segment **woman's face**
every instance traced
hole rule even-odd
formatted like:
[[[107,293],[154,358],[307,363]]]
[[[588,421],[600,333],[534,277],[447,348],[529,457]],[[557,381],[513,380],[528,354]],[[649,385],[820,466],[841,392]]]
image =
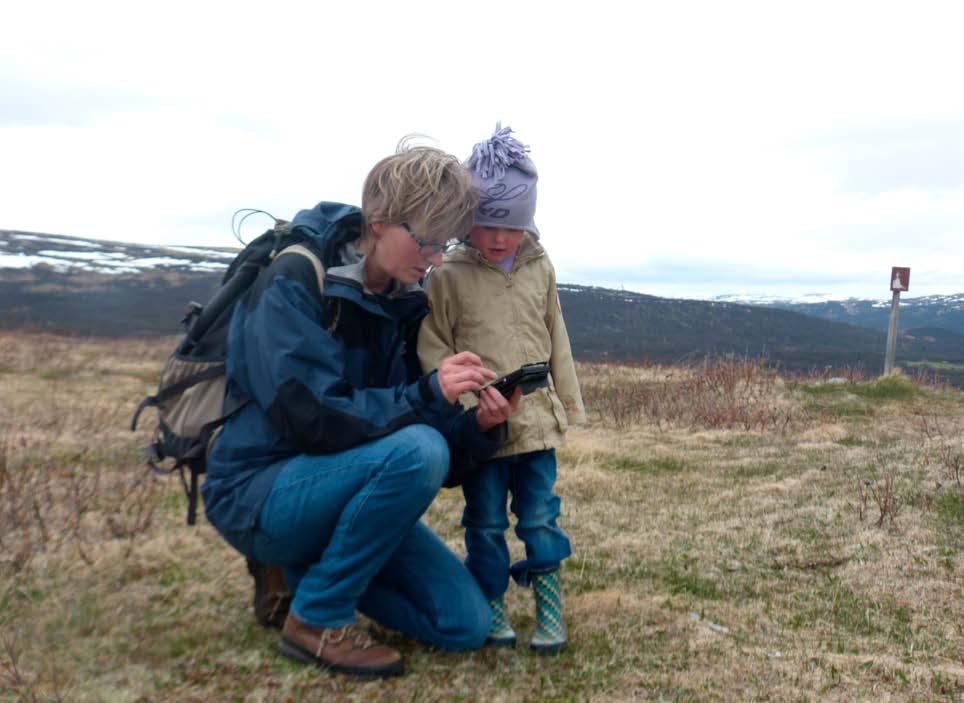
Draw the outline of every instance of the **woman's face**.
[[[368,285],[373,290],[380,291],[385,289],[391,278],[403,284],[413,284],[422,279],[430,266],[441,266],[443,253],[439,252],[426,256],[421,253],[417,232],[411,233],[401,225],[373,222],[371,227],[375,242],[373,249],[368,258],[369,267],[366,272],[369,278]]]

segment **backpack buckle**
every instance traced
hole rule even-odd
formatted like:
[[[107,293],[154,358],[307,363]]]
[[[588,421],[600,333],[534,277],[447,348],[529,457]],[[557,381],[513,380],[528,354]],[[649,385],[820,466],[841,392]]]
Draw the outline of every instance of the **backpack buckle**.
[[[190,301],[185,308],[185,316],[179,321],[185,330],[189,330],[192,326],[194,322],[200,315],[203,310],[203,305],[195,301]]]

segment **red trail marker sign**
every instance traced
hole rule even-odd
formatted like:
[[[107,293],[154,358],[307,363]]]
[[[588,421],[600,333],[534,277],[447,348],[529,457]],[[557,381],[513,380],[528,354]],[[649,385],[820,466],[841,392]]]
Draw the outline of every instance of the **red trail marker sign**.
[[[891,280],[890,291],[905,291],[909,290],[910,267],[892,267],[891,276]]]

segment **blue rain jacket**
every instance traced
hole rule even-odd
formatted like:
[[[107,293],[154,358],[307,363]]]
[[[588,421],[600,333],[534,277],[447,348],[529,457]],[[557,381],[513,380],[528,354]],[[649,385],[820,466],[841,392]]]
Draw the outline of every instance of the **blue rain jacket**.
[[[429,307],[421,287],[397,285],[385,294],[376,294],[364,287],[363,260],[352,244],[360,234],[361,214],[357,207],[324,202],[299,213],[290,226],[306,236],[306,244],[319,254],[326,268],[323,292],[318,289],[316,272],[308,258],[292,255],[278,257],[260,276],[236,306],[228,332],[227,371],[229,392],[250,400],[225,424],[208,457],[207,476],[202,487],[206,516],[228,542],[250,557],[253,529],[265,497],[285,462],[298,454],[335,454],[416,423],[430,424],[449,440],[453,465],[460,468],[481,463],[498,449],[505,434],[505,425],[483,434],[475,421],[475,410],[467,411],[444,400],[435,372],[422,376],[417,357],[417,330]]]

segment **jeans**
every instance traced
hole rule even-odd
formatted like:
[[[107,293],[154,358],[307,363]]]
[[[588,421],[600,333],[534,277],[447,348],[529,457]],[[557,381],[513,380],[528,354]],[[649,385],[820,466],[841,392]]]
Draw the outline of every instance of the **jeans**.
[[[291,611],[308,625],[322,629],[354,623],[356,608],[383,625],[445,650],[475,649],[484,641],[492,614],[487,603],[467,569],[442,541],[419,519],[435,497],[449,469],[449,448],[443,436],[427,425],[415,425],[349,450],[333,455],[298,455],[284,465],[261,508],[254,536],[254,557],[258,562],[283,565],[287,584],[294,595]]]
[[[488,600],[499,598],[507,589],[510,572],[519,585],[528,586],[530,574],[554,570],[571,552],[570,542],[556,522],[560,512],[560,499],[552,491],[556,477],[555,450],[545,450],[495,459],[487,462],[464,481],[463,492],[466,502],[462,523],[465,530],[465,542],[468,554],[466,564]],[[515,532],[525,545],[526,559],[511,566],[509,552],[504,534],[509,525],[506,510],[506,503],[510,490],[512,495],[511,510],[517,517]]]

